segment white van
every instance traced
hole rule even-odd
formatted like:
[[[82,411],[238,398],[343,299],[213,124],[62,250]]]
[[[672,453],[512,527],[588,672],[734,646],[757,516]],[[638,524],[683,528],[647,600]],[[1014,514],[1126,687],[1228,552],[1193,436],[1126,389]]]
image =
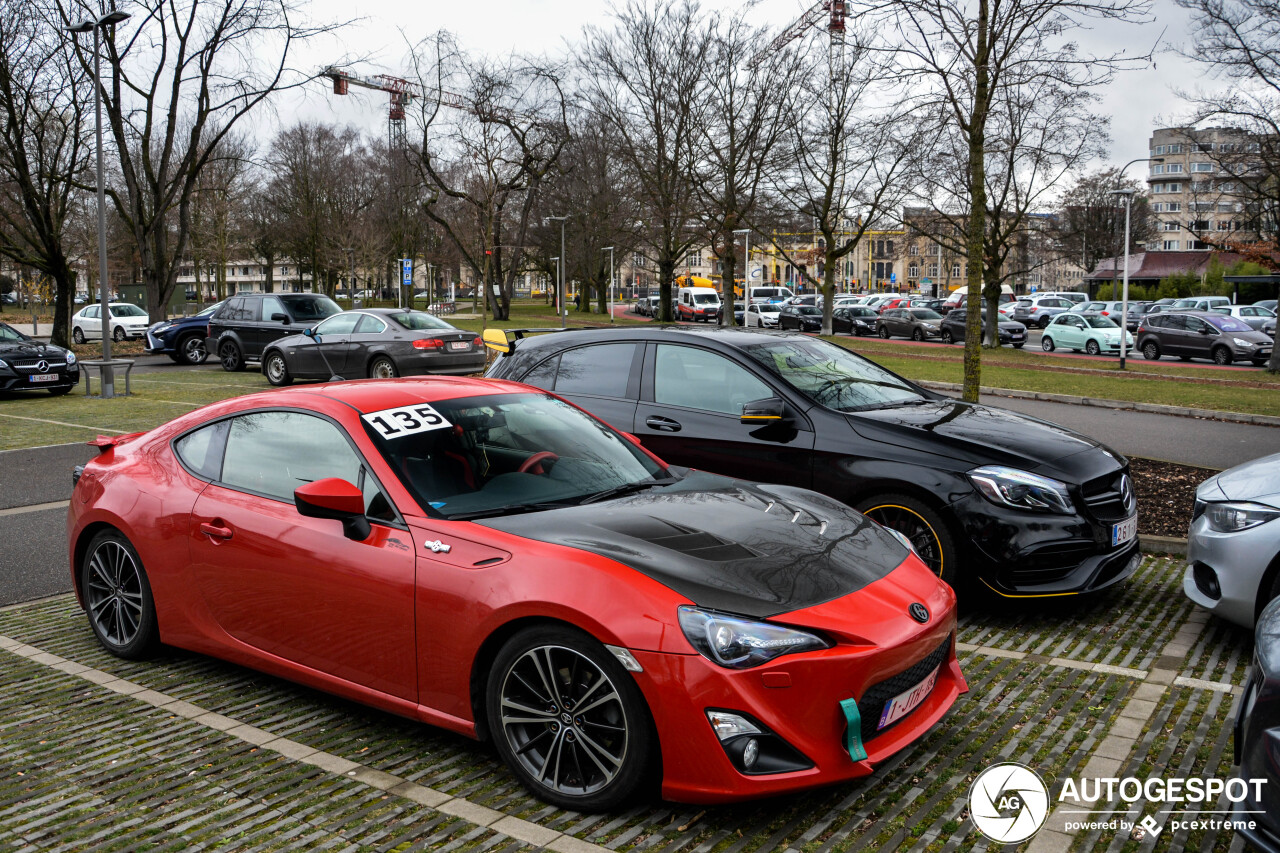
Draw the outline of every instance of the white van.
[[[752,287],[749,292],[748,299],[748,305],[755,303],[764,303],[779,302],[794,297],[794,293],[787,287],[771,286],[773,287]]]
[[[678,292],[676,307],[676,320],[716,322],[719,318],[722,307],[719,294],[714,288],[704,287],[681,287]]]
[[[963,307],[965,307],[968,290],[967,286],[961,286],[950,293],[943,305],[941,310],[946,310]],[[1007,285],[1001,285],[1001,294],[998,301],[1002,304],[1015,301],[1015,297],[1011,286]]]

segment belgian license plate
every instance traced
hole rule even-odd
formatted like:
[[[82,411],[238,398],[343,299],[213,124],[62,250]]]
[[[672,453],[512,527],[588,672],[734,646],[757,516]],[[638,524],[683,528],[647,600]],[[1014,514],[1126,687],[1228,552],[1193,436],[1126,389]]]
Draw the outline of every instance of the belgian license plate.
[[[926,699],[935,685],[941,667],[936,667],[927,677],[915,686],[886,702],[876,729],[882,729],[900,719],[913,710]]]
[[[470,343],[463,341],[459,342],[450,342],[450,349],[456,351],[469,349]]]
[[[31,382],[53,382],[58,380],[58,374],[39,374],[29,376]]]
[[[1111,537],[1111,545],[1114,547],[1129,541],[1136,536],[1137,520],[1136,514],[1127,519],[1112,526]]]
[[[1024,334],[1015,332],[1015,333],[1010,334],[1013,339],[1022,339]]]

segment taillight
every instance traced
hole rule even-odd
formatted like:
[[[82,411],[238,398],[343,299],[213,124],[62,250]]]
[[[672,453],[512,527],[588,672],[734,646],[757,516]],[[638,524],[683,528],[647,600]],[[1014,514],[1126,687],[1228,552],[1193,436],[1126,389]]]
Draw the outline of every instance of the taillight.
[[[427,338],[423,339],[416,339],[412,342],[412,346],[416,349],[423,350],[436,350],[444,348],[444,340],[437,338]]]
[[[481,337],[478,336],[473,339],[472,343],[473,347],[480,348],[484,346],[483,341]]]
[[[1029,312],[1033,314],[1037,312],[1038,308],[1036,307],[1031,307]]]

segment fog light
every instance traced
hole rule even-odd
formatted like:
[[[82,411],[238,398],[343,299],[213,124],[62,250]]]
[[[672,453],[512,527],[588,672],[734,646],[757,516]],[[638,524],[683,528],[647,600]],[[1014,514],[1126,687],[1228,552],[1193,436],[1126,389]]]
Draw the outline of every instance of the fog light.
[[[1196,562],[1193,567],[1193,577],[1198,590],[1214,601],[1221,599],[1221,588],[1215,571],[1210,567],[1202,563]]]
[[[759,753],[759,744],[755,738],[751,738],[747,740],[743,753],[742,760],[745,769],[750,770],[755,766]]]

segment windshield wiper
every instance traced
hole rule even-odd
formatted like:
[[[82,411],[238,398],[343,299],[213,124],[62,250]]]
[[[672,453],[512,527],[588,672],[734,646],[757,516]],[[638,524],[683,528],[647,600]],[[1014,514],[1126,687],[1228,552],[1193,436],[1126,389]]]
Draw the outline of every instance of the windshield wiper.
[[[632,493],[646,490],[653,487],[669,485],[677,482],[678,478],[671,477],[669,478],[657,479],[624,484],[591,494],[579,501],[581,505],[602,501]]]
[[[449,520],[473,520],[479,518],[511,514],[517,514],[558,509],[573,505],[571,501],[562,500],[523,504],[513,504],[465,513],[443,516]]]

